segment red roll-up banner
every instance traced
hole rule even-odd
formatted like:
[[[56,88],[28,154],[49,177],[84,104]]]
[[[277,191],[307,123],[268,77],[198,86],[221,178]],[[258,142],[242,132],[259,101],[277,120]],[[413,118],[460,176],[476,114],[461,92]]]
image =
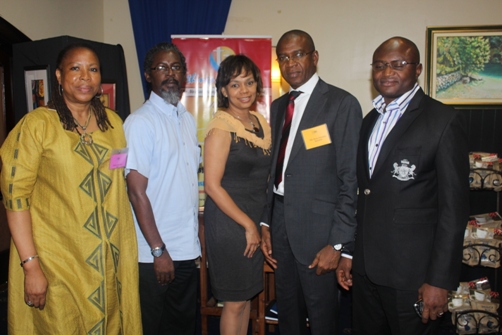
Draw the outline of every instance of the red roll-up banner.
[[[238,54],[244,54],[254,61],[261,71],[264,89],[263,96],[258,100],[254,109],[262,114],[269,120],[270,105],[272,97],[271,88],[271,56],[272,52],[271,37],[267,36],[234,36],[212,35],[172,35],[172,41],[185,56],[188,70],[186,88],[182,100],[187,110],[193,114],[197,121],[198,139],[202,146],[204,139],[205,127],[217,109],[215,82],[219,65],[227,56]]]

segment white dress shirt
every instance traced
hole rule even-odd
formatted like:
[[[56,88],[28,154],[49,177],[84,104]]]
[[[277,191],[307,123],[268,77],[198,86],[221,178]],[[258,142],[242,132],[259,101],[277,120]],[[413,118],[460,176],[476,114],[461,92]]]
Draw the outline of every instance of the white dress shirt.
[[[295,91],[303,92],[294,100],[295,104],[294,112],[287,144],[285,151],[285,155],[282,173],[284,178],[284,173],[286,169],[289,159],[292,147],[302,118],[306,107],[312,93],[319,80],[319,76],[315,72],[314,75],[303,85],[297,88]],[[274,192],[280,195],[284,195],[284,179],[283,177],[281,182],[276,189],[274,186]],[[294,91],[291,88],[290,91]]]

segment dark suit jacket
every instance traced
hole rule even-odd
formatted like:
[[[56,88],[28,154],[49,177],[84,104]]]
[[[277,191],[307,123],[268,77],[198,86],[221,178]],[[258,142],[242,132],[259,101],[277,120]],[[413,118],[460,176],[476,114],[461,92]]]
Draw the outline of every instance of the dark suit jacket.
[[[353,241],[356,226],[355,215],[357,183],[355,169],[358,135],[362,117],[362,112],[358,101],[347,92],[319,80],[307,104],[296,135],[284,176],[284,200],[286,229],[293,254],[300,263],[308,265],[314,260],[316,253],[328,244],[332,245]],[[271,225],[275,224],[270,220],[273,203],[273,186],[275,178],[275,171],[285,113],[289,101],[287,93],[271,104],[272,152],[272,162],[271,175],[268,192],[269,198],[263,221]],[[331,144],[306,150],[301,131],[326,123],[331,139]]]
[[[367,275],[375,284],[400,289],[417,289],[424,283],[447,289],[455,289],[458,285],[461,263],[463,237],[469,214],[469,168],[467,139],[464,117],[452,108],[430,98],[420,89],[413,98],[404,114],[389,134],[382,147],[371,180],[368,171],[368,140],[379,114],[374,109],[363,119],[358,152],[357,172],[359,188],[357,219],[358,224],[353,266],[353,271]]]

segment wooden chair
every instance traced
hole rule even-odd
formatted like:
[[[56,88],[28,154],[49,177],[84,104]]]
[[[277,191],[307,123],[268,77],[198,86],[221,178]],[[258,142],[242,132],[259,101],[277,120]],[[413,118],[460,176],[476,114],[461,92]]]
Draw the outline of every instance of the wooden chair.
[[[257,322],[258,326],[258,335],[265,335],[266,328],[267,324],[269,327],[269,331],[274,331],[275,325],[278,325],[278,321],[274,320],[269,320],[265,319],[266,313],[266,309],[270,302],[275,299],[275,279],[274,270],[268,263],[264,262],[264,270],[263,274],[264,280],[264,290],[259,294],[258,311],[258,318]]]
[[[259,297],[258,314],[258,318],[257,323],[259,328],[257,334],[262,335],[266,335],[266,327],[268,326],[268,332],[274,332],[275,328],[278,324],[278,320],[269,320],[265,319],[267,308],[272,301],[275,300],[275,273],[273,268],[269,264],[265,262],[264,265],[264,270],[263,274],[264,278],[264,290],[260,293]],[[309,327],[309,323],[307,321],[307,327]]]
[[[200,276],[200,304],[201,326],[201,331],[202,335],[208,335],[208,316],[221,316],[222,308],[217,306],[217,302],[214,297],[210,296],[208,291],[209,285],[208,271],[207,267],[208,265],[206,255],[206,248],[204,234],[204,222],[203,213],[199,211],[199,237],[201,245]],[[264,306],[262,314],[257,309],[261,306],[259,302],[264,293],[262,292],[251,300],[251,307],[250,318],[253,332],[251,334],[265,335],[264,329]],[[259,331],[263,328],[263,332]]]

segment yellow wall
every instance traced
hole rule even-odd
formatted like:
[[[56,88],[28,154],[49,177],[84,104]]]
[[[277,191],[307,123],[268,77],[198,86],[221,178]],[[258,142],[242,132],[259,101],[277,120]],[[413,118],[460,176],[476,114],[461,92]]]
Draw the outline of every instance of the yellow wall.
[[[233,0],[224,34],[230,35],[271,35],[275,44],[283,32],[296,28],[308,31],[313,37],[320,54],[319,73],[322,78],[353,93],[359,100],[365,112],[369,111],[374,94],[371,89],[370,70],[371,57],[374,50],[382,41],[392,36],[399,35],[412,39],[418,45],[424,61],[426,26],[502,24],[502,0],[424,0],[420,1],[402,0],[311,0],[307,1],[291,0]],[[69,35],[124,46],[132,111],[143,103],[140,76],[127,0],[0,0],[0,15],[34,40],[63,35]],[[424,74],[419,82],[423,84]]]

